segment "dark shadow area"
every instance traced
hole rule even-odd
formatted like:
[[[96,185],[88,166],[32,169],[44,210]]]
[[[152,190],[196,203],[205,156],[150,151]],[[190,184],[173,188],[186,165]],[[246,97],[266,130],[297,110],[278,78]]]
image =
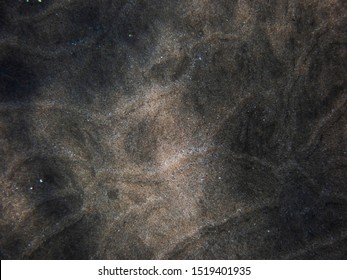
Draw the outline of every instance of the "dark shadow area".
[[[36,91],[38,83],[38,79],[35,72],[35,68],[34,64],[30,64],[27,60],[24,54],[18,50],[14,49],[15,50],[2,50],[0,57],[0,103],[6,102],[17,103],[28,101],[32,98]]]
[[[69,225],[61,231],[53,235],[47,240],[35,251],[26,258],[31,259],[40,259],[63,260],[78,260],[95,259],[98,245],[97,242],[99,234],[98,226],[100,222],[100,218],[96,215],[89,216],[85,215],[75,222]]]
[[[35,246],[32,241],[37,240],[45,239],[66,226],[66,223],[70,224],[69,220],[75,216],[79,216],[83,203],[83,190],[79,188],[67,164],[57,158],[49,158],[37,157],[26,161],[22,163],[11,172],[10,179],[13,185],[14,197],[19,196],[23,197],[26,201],[27,206],[21,215],[21,223],[14,228],[13,225],[8,225],[8,232],[1,239],[1,249],[4,253],[5,258],[16,259],[27,257]]]

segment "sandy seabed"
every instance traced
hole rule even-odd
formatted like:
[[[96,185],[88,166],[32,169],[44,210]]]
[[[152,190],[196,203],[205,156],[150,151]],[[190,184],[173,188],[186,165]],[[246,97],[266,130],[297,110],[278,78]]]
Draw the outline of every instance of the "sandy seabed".
[[[347,259],[347,185],[346,6],[344,1],[189,0],[185,1],[98,0],[18,1],[2,0],[0,6],[0,259]]]

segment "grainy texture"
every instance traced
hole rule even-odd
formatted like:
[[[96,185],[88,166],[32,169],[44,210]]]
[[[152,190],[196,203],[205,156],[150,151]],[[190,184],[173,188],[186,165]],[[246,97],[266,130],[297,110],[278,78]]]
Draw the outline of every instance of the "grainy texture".
[[[347,258],[347,181],[346,10],[345,1],[333,0],[276,1],[226,0],[147,1],[137,0],[60,0],[25,1],[0,0],[0,258],[5,259],[327,259]]]

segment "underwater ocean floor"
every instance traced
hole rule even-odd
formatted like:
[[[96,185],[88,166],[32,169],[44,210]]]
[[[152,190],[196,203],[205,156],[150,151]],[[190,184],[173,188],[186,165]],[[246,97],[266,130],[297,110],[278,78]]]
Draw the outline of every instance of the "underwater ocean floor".
[[[347,259],[347,116],[346,73],[347,13],[344,1],[334,0],[275,1],[227,0],[127,0],[69,0],[0,1],[0,259]]]

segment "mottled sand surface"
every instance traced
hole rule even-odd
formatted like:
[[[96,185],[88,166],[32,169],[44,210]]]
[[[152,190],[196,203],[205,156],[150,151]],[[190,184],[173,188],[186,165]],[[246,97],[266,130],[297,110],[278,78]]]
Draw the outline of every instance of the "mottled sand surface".
[[[248,0],[112,0],[41,0],[0,0],[0,259],[347,259],[347,120],[346,67],[347,19],[346,2],[337,0],[252,1]]]

